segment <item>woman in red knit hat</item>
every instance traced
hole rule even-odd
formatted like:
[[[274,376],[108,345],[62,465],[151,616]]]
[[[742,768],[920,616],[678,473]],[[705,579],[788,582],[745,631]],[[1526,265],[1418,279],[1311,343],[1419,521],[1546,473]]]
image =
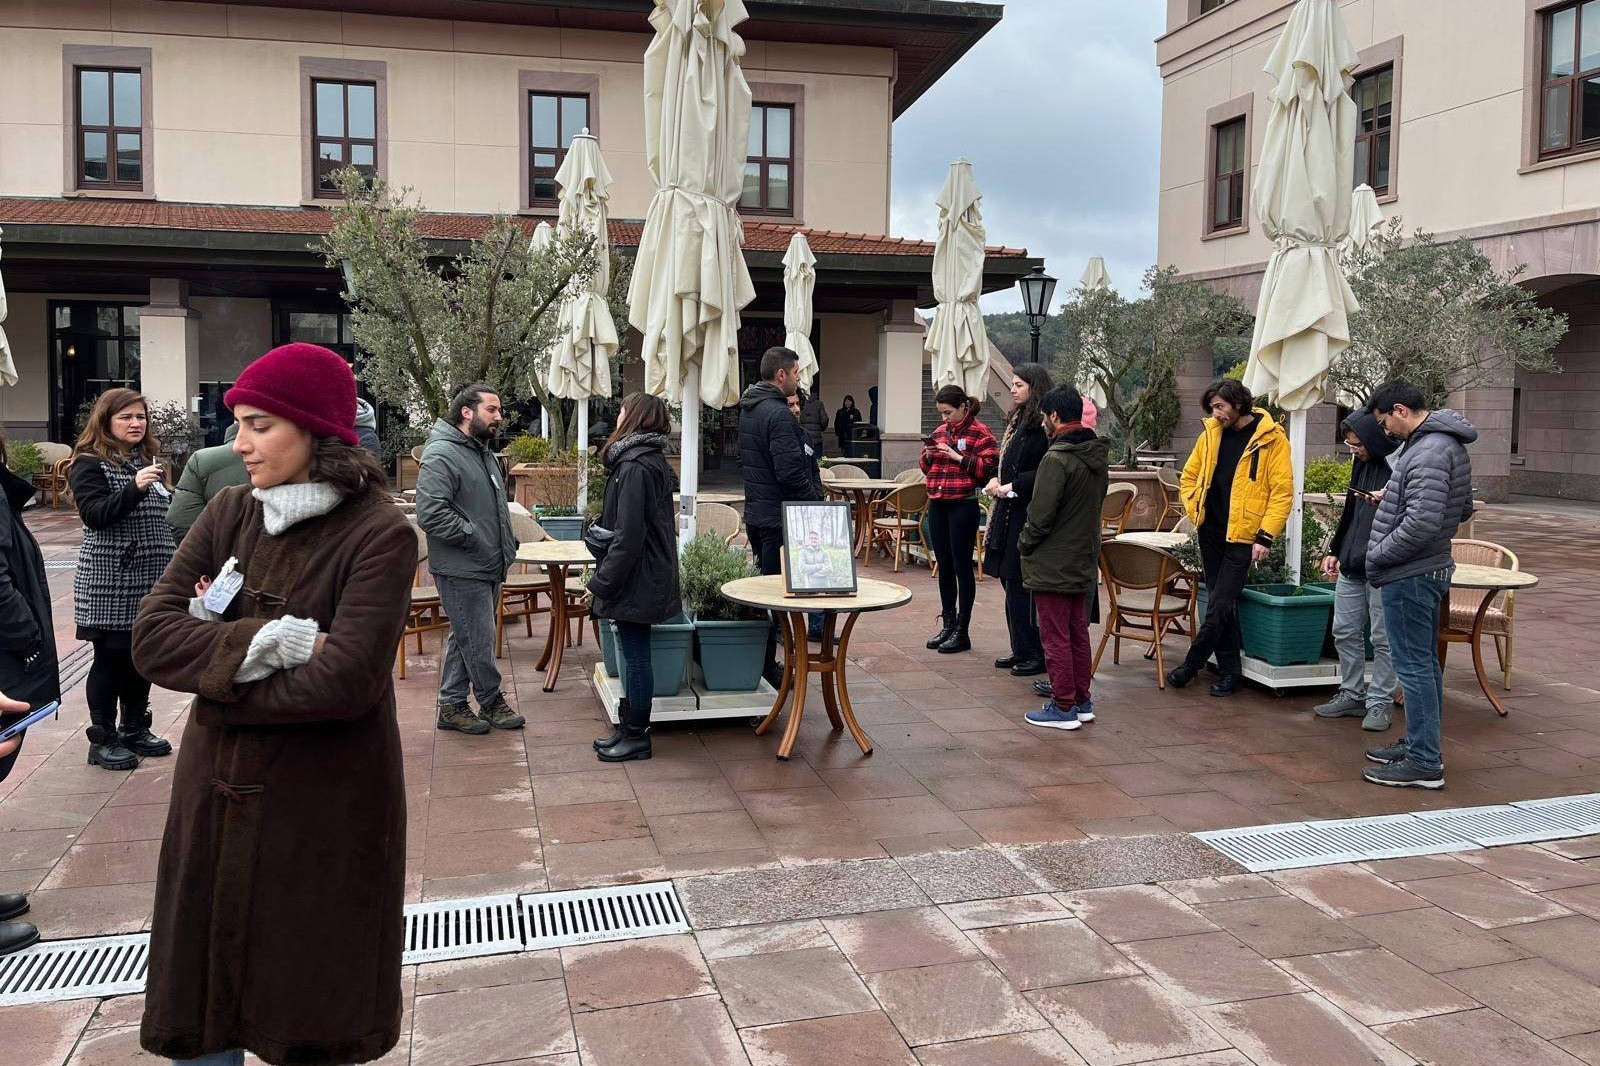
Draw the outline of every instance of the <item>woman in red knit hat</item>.
[[[417,535],[390,501],[384,470],[356,444],[354,376],[342,357],[316,345],[294,344],[272,350],[245,369],[225,398],[240,427],[234,446],[249,474],[249,485],[229,488],[209,502],[140,612],[134,630],[134,657],[144,674],[163,687],[197,694],[181,742],[158,870],[142,1045],[175,1060],[238,1066],[246,1049],[270,1064],[331,1065],[375,1060],[397,1044],[400,1022],[406,814],[402,759],[390,670],[405,618],[417,556]]]

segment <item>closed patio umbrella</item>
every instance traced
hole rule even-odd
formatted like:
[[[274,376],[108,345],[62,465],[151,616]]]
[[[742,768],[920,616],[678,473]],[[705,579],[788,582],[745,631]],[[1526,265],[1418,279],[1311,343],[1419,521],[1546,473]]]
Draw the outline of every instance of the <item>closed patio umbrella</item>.
[[[7,301],[3,278],[0,278],[0,385],[15,386],[19,380],[9,344],[3,325],[8,313]]]
[[[681,506],[684,537],[692,537],[699,462],[699,407],[702,401],[718,410],[736,403],[739,396],[738,333],[741,309],[754,299],[755,291],[741,252],[743,229],[735,208],[742,194],[752,96],[739,62],[746,47],[733,28],[748,18],[743,0],[656,0],[649,19],[656,33],[644,57],[645,155],[657,190],[649,207],[629,291],[629,322],[641,333],[646,389],[654,395],[682,400]]]
[[[530,253],[538,254],[549,248],[554,239],[554,231],[548,222],[541,221],[534,229],[530,242]],[[540,436],[549,439],[549,414],[547,406],[541,402],[540,423]]]
[[[1274,248],[1266,268],[1244,382],[1254,394],[1271,399],[1289,413],[1294,472],[1294,503],[1289,526],[1288,556],[1292,573],[1299,580],[1306,412],[1322,402],[1329,366],[1350,344],[1348,317],[1360,308],[1339,264],[1338,246],[1350,233],[1357,111],[1349,92],[1359,60],[1345,29],[1336,0],[1300,0],[1264,69],[1273,79],[1265,141],[1253,189],[1257,216]]]
[[[1384,225],[1385,221],[1375,192],[1370,185],[1362,184],[1355,189],[1352,198],[1352,210],[1349,228],[1342,250],[1349,252],[1362,252],[1370,245],[1373,235]]]
[[[611,360],[618,348],[618,337],[607,300],[610,278],[607,202],[612,178],[601,155],[597,140],[586,131],[574,138],[556,179],[561,188],[558,224],[563,228],[593,234],[599,265],[589,281],[564,304],[558,320],[556,345],[550,359],[547,385],[550,395],[576,401],[579,462],[577,507],[581,513],[588,496],[588,466],[589,398],[611,396]]]
[[[1080,280],[1080,287],[1092,291],[1103,291],[1110,288],[1110,277],[1102,257],[1097,255],[1090,258]],[[1090,401],[1099,409],[1107,406],[1106,390],[1103,381],[1090,370],[1080,370],[1078,385],[1082,396]],[[1089,343],[1094,344],[1092,337]]]
[[[813,315],[813,295],[816,278],[816,259],[804,234],[797,232],[793,236],[783,259],[785,292],[784,323],[786,332],[785,346],[800,356],[798,366],[802,387],[809,392],[819,367],[810,338]]]
[[[936,202],[939,208],[938,236],[933,259],[933,287],[937,305],[925,339],[925,350],[930,353],[932,382],[935,390],[952,383],[961,386],[969,395],[984,397],[989,361],[989,345],[979,304],[985,258],[986,234],[979,208],[981,197],[968,161],[954,162]]]

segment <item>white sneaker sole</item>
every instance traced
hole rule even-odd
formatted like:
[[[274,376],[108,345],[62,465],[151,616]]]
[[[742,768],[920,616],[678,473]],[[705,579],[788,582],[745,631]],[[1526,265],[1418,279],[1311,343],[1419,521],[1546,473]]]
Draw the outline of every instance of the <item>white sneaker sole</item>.
[[[1420,781],[1390,781],[1380,779],[1363,774],[1363,779],[1370,783],[1388,787],[1402,788],[1407,787],[1434,790],[1442,789],[1445,783],[1443,779]]]
[[[1086,713],[1080,712],[1078,716],[1079,723],[1089,723],[1096,720],[1096,715],[1092,712]]]
[[[1066,731],[1075,731],[1081,728],[1081,719],[1077,721],[1054,723],[1048,723],[1038,722],[1025,718],[1026,724],[1040,728],[1045,728]]]

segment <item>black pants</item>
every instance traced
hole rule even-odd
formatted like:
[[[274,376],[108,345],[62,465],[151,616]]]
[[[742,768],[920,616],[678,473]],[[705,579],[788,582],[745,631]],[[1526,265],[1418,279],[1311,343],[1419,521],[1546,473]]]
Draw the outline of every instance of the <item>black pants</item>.
[[[962,627],[969,623],[975,598],[975,575],[974,554],[981,509],[976,497],[956,500],[934,500],[929,503],[928,522],[931,544],[939,568],[938,575],[942,612],[947,617],[953,616]]]
[[[142,677],[134,665],[131,649],[112,647],[108,642],[95,641],[93,662],[86,681],[86,693],[89,706],[91,723],[87,731],[88,740],[94,744],[108,743],[118,737],[118,708],[120,703],[121,733],[129,734],[148,729],[152,720],[149,708],[150,681]]]
[[[1223,531],[1202,528],[1199,536],[1207,593],[1207,612],[1195,636],[1185,661],[1189,669],[1199,671],[1214,652],[1221,673],[1238,675],[1241,671],[1241,641],[1237,609],[1239,595],[1245,585],[1251,564],[1252,545],[1227,542]]]
[[[1043,661],[1044,655],[1034,604],[1034,598],[1021,581],[1001,580],[1005,593],[1005,613],[1011,644],[1012,655],[1019,663]]]

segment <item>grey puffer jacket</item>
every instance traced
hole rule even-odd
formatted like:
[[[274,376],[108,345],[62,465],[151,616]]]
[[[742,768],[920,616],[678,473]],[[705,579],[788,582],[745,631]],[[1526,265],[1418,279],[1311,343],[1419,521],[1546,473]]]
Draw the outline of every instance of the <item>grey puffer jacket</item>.
[[[1410,437],[1401,451],[1389,461],[1392,473],[1372,525],[1366,560],[1367,580],[1379,587],[1405,578],[1454,567],[1450,544],[1462,521],[1471,515],[1472,506],[1471,462],[1465,446],[1477,440],[1478,432],[1459,412],[1443,409],[1431,412]]]
[[[442,419],[436,421],[423,452],[418,477],[416,500],[417,523],[428,535],[429,571],[455,578],[502,583],[516,555],[517,544],[510,520],[502,475],[494,455],[484,445]]]

